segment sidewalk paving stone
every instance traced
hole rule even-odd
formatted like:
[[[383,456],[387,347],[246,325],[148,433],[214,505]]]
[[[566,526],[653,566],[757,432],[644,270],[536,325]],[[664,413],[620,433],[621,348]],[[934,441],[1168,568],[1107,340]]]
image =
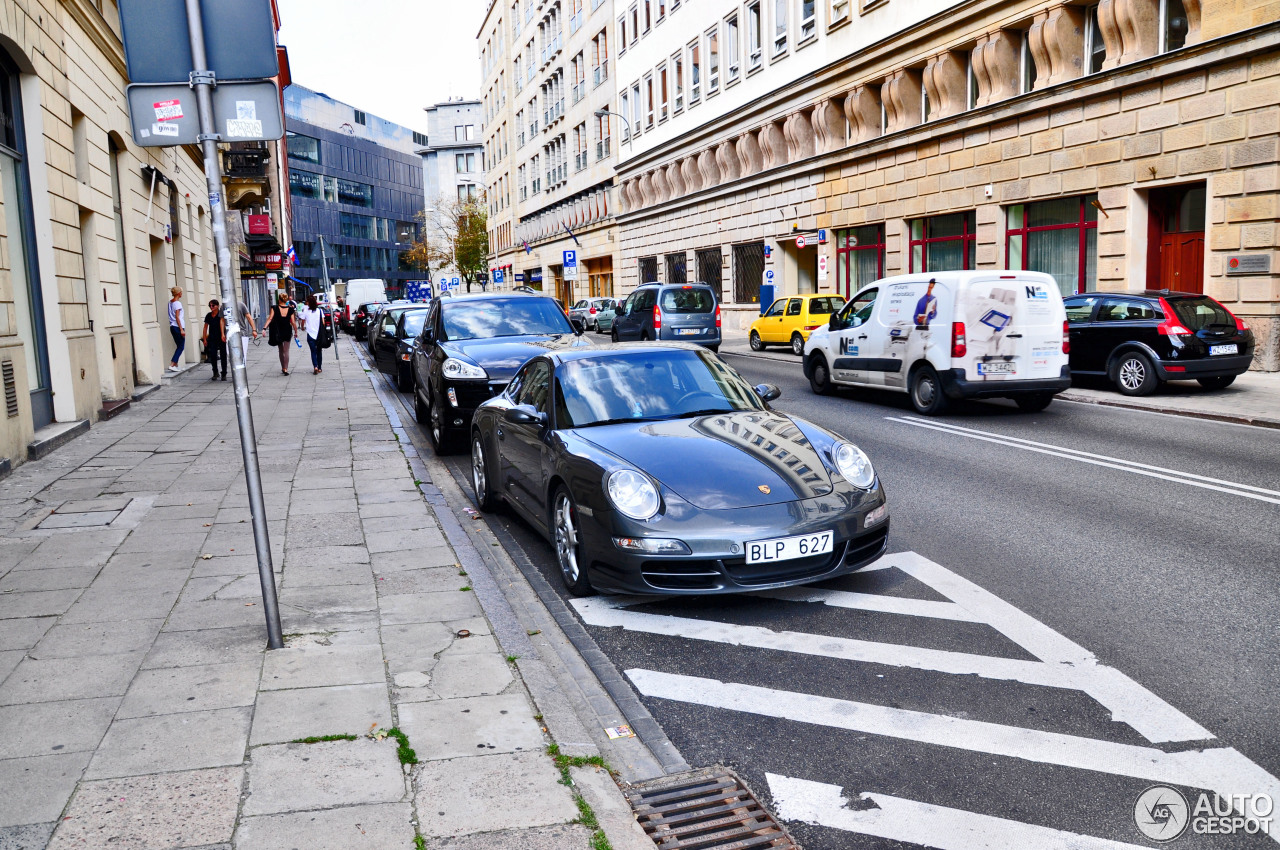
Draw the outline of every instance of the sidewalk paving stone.
[[[141,666],[145,669],[225,663],[246,658],[260,657],[264,651],[263,627],[261,621],[255,625],[182,632],[160,632]]]
[[[592,839],[592,831],[580,824],[566,824],[530,829],[505,830],[498,832],[488,832],[456,837],[427,839],[425,846],[428,850],[566,850],[570,848],[588,848]]]
[[[123,695],[140,666],[144,656],[143,652],[40,660],[26,658],[0,685],[0,705],[6,705],[84,699],[97,697]]]
[[[272,814],[347,805],[400,802],[406,799],[405,775],[398,758],[394,739],[375,741],[365,738],[355,740],[259,747],[253,750],[248,767],[248,792],[243,805],[245,815]],[[330,734],[316,729],[311,735]]]
[[[442,761],[421,765],[416,771],[418,788],[415,800],[420,830],[425,837],[446,837],[497,830],[546,826],[565,823],[576,818],[578,813],[571,792],[559,782],[559,776],[549,756],[542,752],[487,755],[482,760]],[[475,806],[476,798],[500,798],[504,803],[497,807]]]
[[[386,684],[351,685],[259,692],[250,742],[254,745],[282,743],[315,735],[344,734],[364,734],[375,724],[391,727],[392,717]]]
[[[288,586],[279,592],[280,603],[310,612],[314,615],[321,616],[329,614],[350,613],[377,610],[377,599],[375,590],[371,581],[363,585]]]
[[[383,624],[396,625],[419,622],[441,622],[479,616],[482,612],[474,592],[457,590],[448,592],[403,594],[380,597],[379,602]]]
[[[164,715],[131,719],[115,719],[89,765],[86,777],[92,779],[144,775],[152,773],[238,765],[243,761],[252,713],[249,707]]]
[[[180,667],[173,667],[142,671],[137,675],[125,696],[116,717],[129,718],[228,708],[254,705],[261,666],[259,659],[253,658],[229,663]]]
[[[0,795],[0,827],[17,826],[34,823],[54,821],[59,818],[66,801],[71,795],[92,755],[88,752],[78,752],[14,759],[0,760],[0,788],[5,788],[5,793]]]
[[[151,648],[163,623],[162,619],[141,619],[120,622],[56,625],[49,629],[30,652],[30,657],[42,660],[146,651]]]
[[[387,850],[391,848],[412,848],[415,834],[412,822],[412,807],[408,802],[344,807],[326,810],[246,817],[236,833],[236,847],[240,850],[264,850],[268,848],[300,847],[309,850]]]
[[[373,645],[333,646],[311,646],[281,649],[267,655],[262,671],[261,689],[268,690],[321,687],[339,685],[385,683],[386,677],[381,647]]]
[[[77,589],[82,589],[89,586],[102,567],[92,566],[72,566],[39,570],[15,570],[0,578],[0,594],[16,591],[47,591]]]
[[[57,618],[52,616],[24,617],[0,620],[0,650],[21,649],[28,649],[38,644],[45,634],[57,624]]]
[[[0,759],[20,758],[58,753],[92,751],[99,745],[121,701],[120,697],[110,697],[71,701],[32,703],[10,706],[0,706]]]
[[[528,701],[522,693],[402,704],[399,708],[400,727],[409,737],[420,759],[424,761],[443,760],[486,753],[512,753],[522,751],[540,751],[547,743],[539,725],[533,720]]]

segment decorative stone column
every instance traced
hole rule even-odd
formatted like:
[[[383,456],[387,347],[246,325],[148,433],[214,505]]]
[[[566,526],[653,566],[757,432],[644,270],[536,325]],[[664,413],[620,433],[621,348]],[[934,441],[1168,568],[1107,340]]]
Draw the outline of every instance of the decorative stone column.
[[[760,149],[755,132],[749,131],[742,134],[737,140],[736,151],[742,176],[749,176],[763,170],[763,155]]]
[[[716,146],[716,160],[722,183],[740,178],[740,167],[736,152],[736,147],[733,141],[725,141]]]
[[[698,164],[704,188],[712,188],[719,185],[720,177],[715,149],[709,148],[702,151],[699,155]]]
[[[680,165],[678,160],[669,164],[666,168],[666,180],[673,198],[683,197],[686,191],[680,169]]]
[[[1116,67],[1121,63],[1121,59],[1124,49],[1117,9],[1120,0],[1100,0],[1097,10],[1099,28],[1102,33],[1106,51],[1105,59],[1101,67],[1105,70]]]
[[[848,94],[844,102],[844,110],[851,129],[851,139],[854,144],[864,142],[877,137],[881,134],[881,112],[880,85],[859,85]]]
[[[681,170],[684,184],[686,188],[686,192],[691,193],[699,191],[702,187],[701,171],[697,163],[697,159],[696,155],[691,155],[684,158],[681,162]]]
[[[1188,30],[1185,42],[1185,46],[1201,42],[1201,11],[1202,5],[1201,0],[1182,0],[1187,19]]]
[[[1078,7],[1063,5],[1050,9],[1043,25],[1044,44],[1049,60],[1049,72],[1045,77],[1046,87],[1080,77],[1084,68],[1084,41],[1085,11]],[[1111,41],[1107,41],[1108,58],[1112,53]],[[1042,73],[1041,66],[1037,63],[1038,74]],[[1102,15],[1101,5],[1099,11],[1100,19]]]
[[[786,141],[789,161],[795,161],[811,157],[816,153],[816,142],[813,125],[810,115],[813,110],[803,110],[787,117],[783,126],[784,137]]]
[[[1006,30],[996,30],[980,37],[972,53],[973,68],[978,90],[975,107],[997,102],[1020,94],[1020,81],[1019,45],[1014,33]]]
[[[841,100],[837,97],[823,99],[816,104],[811,115],[811,120],[816,139],[816,153],[824,153],[835,151],[844,147],[846,143],[846,126],[841,107]]]
[[[1037,72],[1033,90],[1039,90],[1049,85],[1049,80],[1052,74],[1052,65],[1045,39],[1044,29],[1049,17],[1049,11],[1043,11],[1035,15],[1028,31],[1028,44]]]
[[[672,197],[670,189],[665,177],[665,170],[660,167],[650,172],[652,178],[656,200],[656,202],[661,203],[668,200]]]
[[[1160,16],[1159,9],[1159,0],[1120,0],[1116,5],[1116,14],[1121,34],[1123,49],[1120,59],[1121,64],[1131,63],[1158,54],[1161,35],[1159,31]]]
[[[929,98],[929,119],[934,120],[956,115],[966,110],[967,83],[965,63],[959,54],[953,51],[947,51],[930,58],[924,70],[923,82]]]
[[[764,168],[768,169],[777,167],[785,164],[789,161],[787,155],[787,143],[782,130],[782,125],[785,119],[778,119],[764,125],[759,132],[759,142],[764,158]]]
[[[642,207],[649,207],[656,203],[658,199],[654,185],[652,172],[646,172],[640,179],[640,189],[642,197]]]
[[[896,132],[921,124],[921,71],[917,69],[898,69],[882,84],[881,95],[887,114],[887,132]]]

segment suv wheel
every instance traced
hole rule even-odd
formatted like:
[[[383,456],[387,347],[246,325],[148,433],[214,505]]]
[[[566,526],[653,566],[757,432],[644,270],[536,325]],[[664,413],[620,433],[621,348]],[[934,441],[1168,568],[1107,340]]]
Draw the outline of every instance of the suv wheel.
[[[611,329],[611,335],[610,333],[611,342],[616,343],[620,341],[618,332],[615,327],[614,329]]]
[[[1147,396],[1156,390],[1160,382],[1149,359],[1144,354],[1137,352],[1123,354],[1118,360],[1113,371],[1113,380],[1120,393],[1129,396]]]
[[[1213,377],[1197,379],[1201,386],[1206,389],[1213,390],[1220,390],[1225,388],[1233,383],[1236,376],[1226,376],[1222,377]]]
[[[811,360],[809,369],[811,390],[817,395],[830,395],[833,391],[829,369],[826,359],[822,354],[814,354]]]
[[[755,330],[751,330],[749,337],[749,345],[752,351],[764,351],[765,345],[759,335]]]
[[[444,415],[437,404],[433,403],[428,407],[429,421],[427,429],[433,450],[439,457],[451,453],[453,449],[452,445],[453,439],[443,419]]]
[[[923,364],[913,371],[909,380],[909,395],[914,408],[923,415],[939,415],[946,410],[949,400],[944,392],[937,372],[930,364]]]
[[[426,405],[422,402],[421,394],[416,385],[414,389],[415,413],[415,418],[419,424],[425,426],[429,425],[429,411]]]
[[[795,356],[803,356],[805,344],[804,338],[797,332],[792,335],[790,342],[791,348]]]

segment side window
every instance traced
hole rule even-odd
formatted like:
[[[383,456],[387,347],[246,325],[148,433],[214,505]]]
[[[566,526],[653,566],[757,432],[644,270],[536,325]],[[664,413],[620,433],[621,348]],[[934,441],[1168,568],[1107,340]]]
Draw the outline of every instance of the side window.
[[[802,299],[796,298],[791,298],[788,304],[786,314],[788,316],[797,316],[801,315],[802,309]]]
[[[871,315],[878,292],[876,288],[864,292],[846,306],[841,314],[842,326],[846,328],[856,328],[868,321]]]
[[[766,317],[778,317],[783,315],[783,311],[786,303],[786,299],[777,299],[770,307],[765,314]]]
[[[1098,299],[1094,298],[1084,298],[1080,299],[1068,301],[1064,305],[1066,312],[1067,319],[1069,323],[1080,323],[1089,321],[1092,314],[1093,308]]]
[[[509,383],[505,391],[508,398],[514,402],[519,403],[518,401],[524,381],[526,375],[531,367],[531,364],[525,364],[516,374]]]
[[[1155,318],[1155,312],[1147,301],[1116,298],[1109,298],[1104,300],[1098,312],[1097,321],[1127,321],[1150,320]]]
[[[631,316],[637,309],[637,303],[640,297],[641,293],[637,292],[633,292],[626,300],[622,309],[624,315]]]
[[[532,363],[526,371],[524,381],[520,390],[519,403],[529,405],[539,412],[546,412],[551,373],[550,364],[544,360],[537,360]]]

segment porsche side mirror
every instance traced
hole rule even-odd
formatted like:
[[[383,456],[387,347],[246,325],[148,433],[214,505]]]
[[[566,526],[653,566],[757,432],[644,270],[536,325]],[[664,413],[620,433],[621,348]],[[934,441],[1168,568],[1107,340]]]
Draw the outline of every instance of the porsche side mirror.
[[[545,414],[537,411],[530,405],[519,405],[505,410],[503,416],[505,421],[512,424],[527,425],[542,425],[545,421]]]
[[[778,399],[781,395],[781,389],[775,385],[763,384],[754,386],[754,390],[761,399],[763,401],[767,403]]]
[[[572,318],[570,321],[575,333],[581,336],[585,331],[585,326],[581,319],[577,318]]]
[[[433,329],[428,327],[422,332],[422,340],[424,343],[429,345],[435,342]]]

